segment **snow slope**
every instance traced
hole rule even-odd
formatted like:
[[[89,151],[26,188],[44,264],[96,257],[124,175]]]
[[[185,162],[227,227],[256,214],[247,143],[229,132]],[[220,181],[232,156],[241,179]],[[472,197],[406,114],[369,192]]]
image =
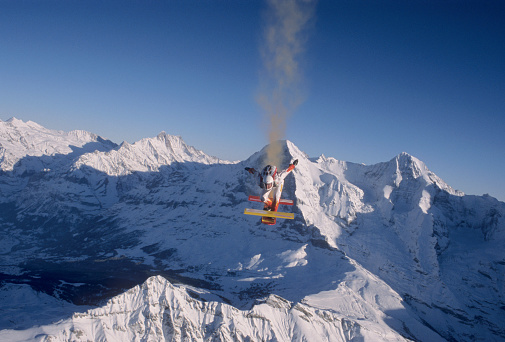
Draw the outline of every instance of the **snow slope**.
[[[204,301],[199,298],[206,295],[205,291],[172,285],[165,279],[159,276],[150,278],[143,284],[109,300],[105,306],[82,313],[75,314],[70,318],[51,325],[20,331],[5,330],[0,332],[0,339],[21,340],[47,339],[53,341],[86,340],[103,341],[259,341],[303,341],[307,340],[328,341],[346,341],[360,339],[379,341],[403,341],[404,339],[393,330],[367,321],[361,322],[347,318],[343,315],[329,310],[321,310],[305,304],[293,303],[274,295],[268,296],[248,310],[239,310],[230,305],[214,301]]]
[[[67,338],[120,340],[125,337],[149,340],[164,336],[180,338],[190,331],[203,340],[241,338],[287,340],[316,335],[332,341],[355,340],[489,341],[503,339],[505,252],[505,203],[488,196],[468,196],[451,188],[416,158],[404,152],[389,161],[370,166],[345,162],[326,157],[310,158],[291,142],[284,140],[282,169],[293,159],[300,160],[296,169],[286,179],[283,197],[295,199],[295,206],[281,209],[295,212],[295,220],[281,220],[273,227],[261,225],[258,218],[241,214],[246,207],[260,208],[246,198],[259,190],[243,167],[262,168],[267,157],[265,148],[242,162],[224,162],[186,145],[181,138],[163,134],[131,144],[115,145],[96,136],[75,154],[70,146],[79,146],[62,132],[49,131],[35,124],[13,121],[0,127],[1,146],[11,146],[18,160],[0,174],[0,277],[4,290],[16,294],[17,283],[86,309],[91,305],[98,308],[70,317],[41,303],[41,312],[48,310],[57,324],[48,325],[48,319],[31,321],[35,327],[16,332],[8,320],[0,321],[3,335],[20,340],[41,334],[63,340]],[[34,141],[58,137],[54,143],[62,149],[59,153],[39,154],[37,146],[22,150],[18,142],[24,134]],[[0,308],[0,314],[21,315],[23,309],[16,313]],[[180,314],[177,325],[165,319]],[[283,303],[279,309],[268,305],[268,301]],[[177,298],[177,307],[167,303],[168,298]],[[264,320],[248,317],[259,311]],[[120,309],[108,300],[121,302]],[[301,314],[297,307],[310,314]]]

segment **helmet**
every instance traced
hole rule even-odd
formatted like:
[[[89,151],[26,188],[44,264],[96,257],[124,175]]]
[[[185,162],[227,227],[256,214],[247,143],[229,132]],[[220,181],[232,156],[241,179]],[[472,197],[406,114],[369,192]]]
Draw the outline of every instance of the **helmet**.
[[[272,176],[268,175],[268,176],[264,178],[264,185],[266,190],[268,190],[272,189],[274,182],[274,180]]]
[[[272,189],[272,188],[274,184],[274,180],[276,175],[277,169],[276,167],[271,165],[266,165],[268,166],[265,166],[261,173],[261,177],[262,187],[268,190]]]

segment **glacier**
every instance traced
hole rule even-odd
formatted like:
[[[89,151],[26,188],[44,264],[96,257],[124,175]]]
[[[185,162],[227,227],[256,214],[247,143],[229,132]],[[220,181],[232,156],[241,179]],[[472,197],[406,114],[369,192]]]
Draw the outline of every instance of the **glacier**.
[[[281,220],[273,227],[262,225],[258,218],[242,215],[244,208],[255,206],[246,198],[257,193],[257,186],[243,167],[262,167],[266,161],[266,147],[243,161],[224,161],[186,144],[181,138],[162,132],[157,136],[119,145],[86,131],[65,132],[50,130],[30,121],[14,119],[0,122],[0,299],[0,340],[43,340],[172,341],[195,340],[288,341],[295,340],[340,341],[485,341],[505,339],[505,282],[505,203],[488,196],[470,196],[452,188],[415,157],[403,152],[387,162],[370,165],[351,163],[324,156],[310,158],[291,141],[282,141],[282,168],[295,158],[300,162],[286,181],[283,196],[294,200],[295,220]]]

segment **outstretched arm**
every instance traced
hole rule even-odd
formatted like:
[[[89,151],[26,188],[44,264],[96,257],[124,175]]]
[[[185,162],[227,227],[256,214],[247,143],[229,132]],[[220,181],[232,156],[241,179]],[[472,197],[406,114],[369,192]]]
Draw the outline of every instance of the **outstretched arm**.
[[[245,170],[252,174],[253,174],[257,171],[253,168],[246,167]]]
[[[296,166],[298,164],[298,160],[297,159],[293,161],[289,166],[286,171],[286,173],[288,173],[292,171]]]
[[[278,176],[279,180],[280,181],[284,180],[285,177],[295,168],[298,163],[298,160],[294,160],[291,164],[289,164],[288,168],[280,172]]]

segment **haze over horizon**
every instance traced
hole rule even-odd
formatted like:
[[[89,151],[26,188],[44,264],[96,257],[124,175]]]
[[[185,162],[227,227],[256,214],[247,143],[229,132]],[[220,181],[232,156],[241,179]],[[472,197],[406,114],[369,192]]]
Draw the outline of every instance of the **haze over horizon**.
[[[50,129],[66,130],[83,129],[118,143],[124,141],[133,142],[162,132],[182,136],[185,141],[208,154],[230,160],[243,160],[267,144],[263,111],[257,102],[262,65],[261,48],[267,2],[241,1],[215,1],[105,2],[92,0],[67,2],[49,1],[0,1],[0,79],[0,119],[17,118],[36,122]],[[341,160],[369,164],[386,161],[404,151],[418,158],[451,186],[468,194],[480,195],[487,193],[505,202],[505,153],[505,65],[505,3],[499,1],[425,2],[319,1],[307,33],[306,46],[298,61],[301,69],[300,89],[304,100],[290,115],[283,138],[291,140],[313,158],[321,154]]]

